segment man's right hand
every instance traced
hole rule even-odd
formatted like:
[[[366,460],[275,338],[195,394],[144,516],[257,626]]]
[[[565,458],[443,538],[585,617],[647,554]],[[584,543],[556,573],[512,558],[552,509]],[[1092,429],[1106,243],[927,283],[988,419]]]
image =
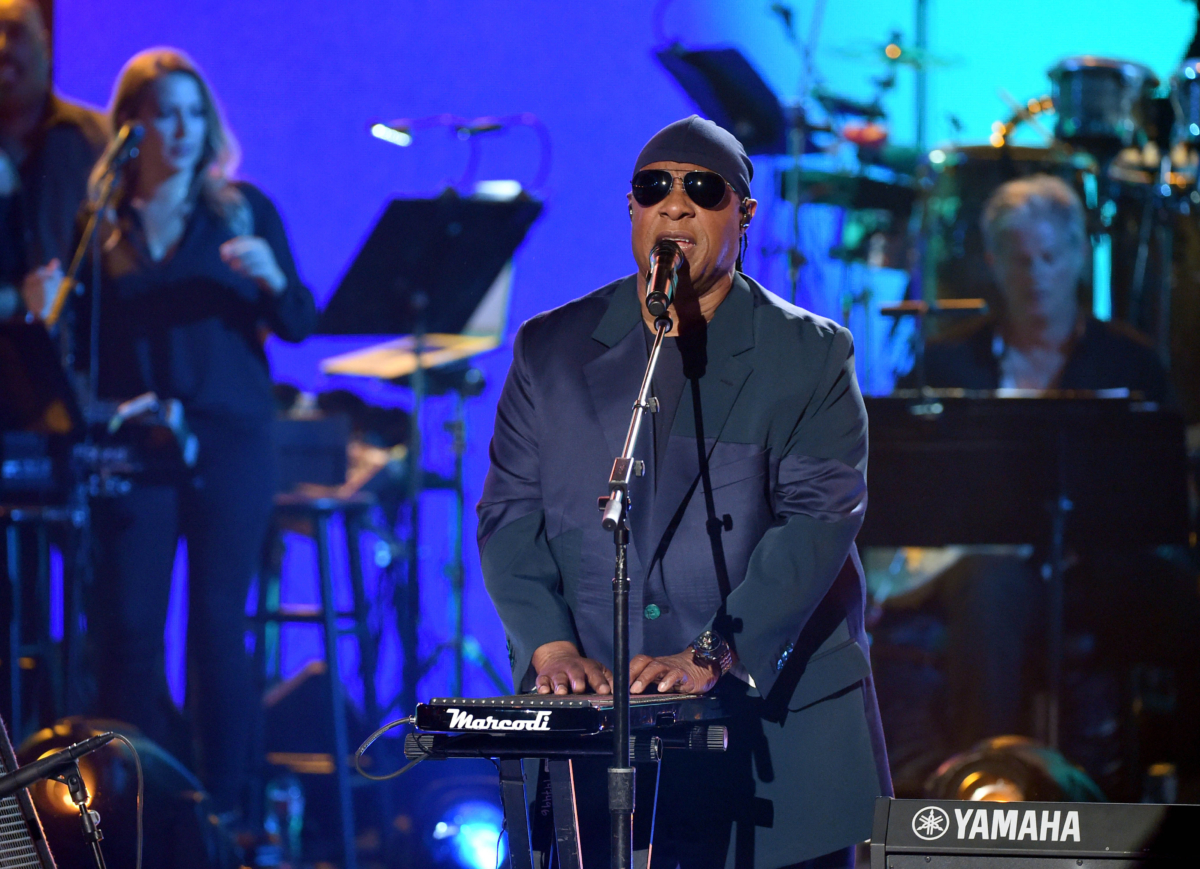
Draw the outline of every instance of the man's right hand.
[[[613,679],[612,672],[597,661],[581,656],[574,644],[562,640],[542,645],[534,651],[531,663],[537,675],[535,685],[537,693],[562,695],[586,693],[592,691],[598,694],[611,694]]]
[[[59,260],[56,258],[46,265],[29,272],[24,278],[21,290],[22,298],[27,311],[40,319],[46,319],[54,302],[58,287],[64,277]]]

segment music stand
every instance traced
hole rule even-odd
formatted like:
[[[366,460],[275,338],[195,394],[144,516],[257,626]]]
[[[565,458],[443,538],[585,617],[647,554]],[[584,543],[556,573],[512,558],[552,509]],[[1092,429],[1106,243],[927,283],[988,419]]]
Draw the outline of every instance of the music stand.
[[[335,290],[318,323],[317,334],[354,335],[462,334],[507,262],[521,244],[543,205],[525,196],[506,201],[463,198],[449,192],[432,199],[395,198],[386,205]]]
[[[741,52],[735,48],[689,50],[676,43],[654,53],[659,62],[676,80],[705,116],[735,135],[749,154],[788,154],[788,122],[778,98]]]
[[[1049,582],[1047,707],[1043,724],[1047,743],[1057,748],[1058,705],[1062,660],[1063,574],[1066,546],[1137,547],[1188,543],[1187,462],[1183,418],[1180,414],[1128,397],[1097,398],[1095,393],[1047,393],[1045,397],[1003,397],[1006,393],[971,393],[961,390],[913,390],[889,398],[865,398],[871,431],[870,506],[857,539],[860,545],[892,547],[1003,544],[1048,546],[1051,571]]]
[[[463,198],[449,191],[434,199],[394,198],[386,205],[338,285],[319,322],[317,333],[406,336],[324,361],[321,367],[328,372],[396,381],[405,378],[413,393],[409,450],[410,535],[400,633],[405,662],[400,699],[402,709],[415,709],[418,682],[446,647],[454,653],[454,694],[463,694],[464,660],[476,663],[495,682],[497,673],[464,629],[464,598],[463,519],[465,508],[461,455],[465,448],[463,390],[456,390],[455,418],[448,426],[456,441],[454,564],[449,571],[455,616],[454,638],[422,661],[418,641],[419,588],[417,535],[420,525],[420,493],[425,489],[422,459],[421,408],[428,392],[427,369],[498,347],[506,325],[512,258],[543,206],[525,195],[509,200]]]

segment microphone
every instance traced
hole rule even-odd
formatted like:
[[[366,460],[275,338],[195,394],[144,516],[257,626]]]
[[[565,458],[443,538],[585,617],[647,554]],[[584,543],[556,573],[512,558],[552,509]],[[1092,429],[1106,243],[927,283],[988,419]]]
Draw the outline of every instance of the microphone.
[[[143,138],[145,130],[142,124],[130,121],[122,126],[109,149],[107,160],[106,173],[113,173],[138,154],[138,146]]]
[[[79,758],[99,748],[116,738],[117,733],[108,732],[76,743],[7,774],[0,775],[0,800],[42,779],[52,777],[75,762]]]
[[[412,132],[412,125],[406,121],[394,121],[389,123],[379,122],[374,123],[368,128],[371,135],[382,140],[401,147],[407,147],[412,144],[413,139]]]
[[[673,300],[678,280],[678,270],[684,259],[682,252],[677,243],[668,239],[664,239],[654,246],[650,254],[650,269],[647,279],[646,306],[651,315],[657,318],[665,315]]]

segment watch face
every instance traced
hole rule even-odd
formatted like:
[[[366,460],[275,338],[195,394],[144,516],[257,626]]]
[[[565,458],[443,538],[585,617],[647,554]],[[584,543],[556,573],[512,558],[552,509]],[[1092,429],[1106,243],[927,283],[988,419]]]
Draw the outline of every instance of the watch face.
[[[719,644],[715,634],[710,631],[704,631],[696,640],[693,645],[697,652],[707,655],[711,655],[717,648]]]

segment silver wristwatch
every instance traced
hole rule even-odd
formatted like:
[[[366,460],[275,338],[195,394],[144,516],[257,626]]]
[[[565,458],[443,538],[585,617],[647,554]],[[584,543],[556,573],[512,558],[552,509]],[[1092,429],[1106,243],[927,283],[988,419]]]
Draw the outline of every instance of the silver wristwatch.
[[[719,674],[724,675],[732,668],[732,651],[726,640],[713,630],[705,630],[692,642],[693,660],[697,665],[709,667],[715,666],[719,668]]]

